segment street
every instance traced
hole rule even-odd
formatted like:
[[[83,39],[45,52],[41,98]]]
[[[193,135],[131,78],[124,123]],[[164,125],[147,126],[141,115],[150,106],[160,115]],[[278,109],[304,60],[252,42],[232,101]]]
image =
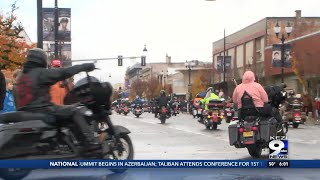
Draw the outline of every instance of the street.
[[[145,113],[139,118],[134,117],[132,113],[127,116],[114,114],[112,117],[114,123],[123,125],[131,130],[132,134],[131,135],[135,149],[135,159],[212,159],[222,160],[229,159],[237,159],[241,160],[252,159],[249,155],[246,149],[237,149],[234,147],[229,145],[228,128],[228,124],[223,121],[221,125],[219,125],[217,130],[208,130],[189,114],[180,114],[167,120],[167,124],[161,125],[159,120],[153,117],[153,114]],[[312,126],[302,125],[297,129],[289,128],[288,136],[289,146],[289,159],[320,159],[320,154],[318,150],[320,143],[319,137],[320,135],[319,126]],[[270,151],[265,149],[263,158],[267,160],[268,151]]]
[[[204,159],[223,160],[227,159],[240,160],[246,160],[251,159],[246,149],[239,149],[229,146],[227,126],[225,122],[218,126],[218,130],[206,130],[204,125],[200,124],[190,114],[180,114],[167,120],[168,123],[161,125],[159,120],[153,117],[153,114],[145,113],[139,118],[134,117],[130,112],[128,116],[120,115],[113,113],[112,118],[113,122],[127,127],[132,132],[131,137],[134,144],[135,152],[135,159],[139,160],[154,159],[160,160],[169,159]],[[140,169],[131,169],[122,174],[113,174],[110,170],[100,169],[61,169],[59,170],[51,169],[49,170],[34,170],[26,179],[30,180],[61,179],[65,180],[78,179],[91,179],[95,180],[106,179],[186,179],[277,179],[285,180],[283,179],[316,179],[320,173],[312,169],[302,169],[303,173],[296,169],[217,169],[150,169],[146,170]],[[289,147],[289,159],[320,159],[320,154],[318,150],[320,146],[319,137],[320,135],[319,126],[314,126],[302,125],[297,129],[290,128],[288,133]],[[268,150],[264,150],[262,159],[267,159]]]

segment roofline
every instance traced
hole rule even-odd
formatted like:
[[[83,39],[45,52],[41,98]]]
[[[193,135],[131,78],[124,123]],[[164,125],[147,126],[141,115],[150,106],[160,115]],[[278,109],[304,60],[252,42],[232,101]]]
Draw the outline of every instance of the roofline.
[[[226,37],[226,38],[235,34],[239,32],[244,30],[245,29],[258,23],[264,20],[273,19],[296,19],[295,15],[294,17],[290,16],[292,17],[266,17],[247,26],[227,36]],[[224,39],[225,38],[222,38],[218,40],[213,42],[212,44],[213,44]],[[320,17],[300,17],[303,18],[319,18],[320,20]]]
[[[249,27],[259,23],[260,22],[261,22],[267,19],[266,17],[249,25],[231,34],[227,36],[226,37],[226,38],[240,32]],[[225,38],[222,38],[218,40],[213,42],[212,44],[216,43],[224,39]]]
[[[294,39],[288,40],[290,41],[285,41],[285,43],[289,43],[297,41],[303,39],[314,36],[315,35],[316,35],[320,34],[320,30],[303,36],[298,37]],[[270,49],[272,48],[272,44],[271,46],[265,47],[265,50]]]

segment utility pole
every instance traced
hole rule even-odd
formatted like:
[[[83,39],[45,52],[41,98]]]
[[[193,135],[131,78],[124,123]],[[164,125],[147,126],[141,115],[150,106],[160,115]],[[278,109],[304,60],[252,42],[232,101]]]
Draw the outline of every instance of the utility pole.
[[[228,89],[226,81],[226,63],[225,59],[226,53],[226,41],[225,28],[224,30],[224,42],[223,47],[224,45],[223,60],[223,88],[225,92],[224,93],[228,95]]]
[[[225,28],[224,30],[224,45],[223,43],[224,48],[223,57],[223,83],[225,84],[226,79],[225,76],[226,76],[225,69],[225,63],[226,65],[225,60],[226,52],[225,54],[226,48],[226,43],[225,32]]]
[[[42,4],[42,0],[37,0],[37,47],[43,49],[43,21]]]
[[[54,53],[55,59],[59,59],[59,53],[58,55],[59,50],[58,37],[59,19],[59,13],[58,4],[58,0],[55,0],[55,12],[54,25],[54,29],[55,45],[55,51]]]

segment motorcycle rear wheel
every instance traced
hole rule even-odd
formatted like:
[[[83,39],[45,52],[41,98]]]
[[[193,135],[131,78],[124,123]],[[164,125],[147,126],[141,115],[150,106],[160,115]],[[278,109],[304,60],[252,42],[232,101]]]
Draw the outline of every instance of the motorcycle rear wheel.
[[[251,157],[256,158],[262,157],[261,156],[262,152],[262,148],[257,146],[257,145],[254,144],[252,145],[247,146],[248,151]]]
[[[218,124],[214,123],[212,125],[212,129],[216,130],[218,126]]]
[[[20,180],[27,176],[32,170],[30,169],[15,169],[10,168],[6,169],[0,169],[0,177],[4,179],[5,180]]]
[[[293,128],[298,128],[299,126],[299,124],[298,123],[294,123],[292,124]]]

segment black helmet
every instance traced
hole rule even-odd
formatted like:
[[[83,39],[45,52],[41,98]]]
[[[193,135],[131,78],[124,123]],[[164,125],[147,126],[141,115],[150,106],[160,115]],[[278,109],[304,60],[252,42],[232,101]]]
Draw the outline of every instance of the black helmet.
[[[166,94],[165,90],[161,90],[160,93],[160,95],[165,95]]]
[[[33,63],[38,65],[40,67],[46,68],[48,64],[47,61],[48,59],[46,54],[44,50],[39,48],[32,48],[34,49],[30,49],[27,54],[27,62],[33,62]]]

